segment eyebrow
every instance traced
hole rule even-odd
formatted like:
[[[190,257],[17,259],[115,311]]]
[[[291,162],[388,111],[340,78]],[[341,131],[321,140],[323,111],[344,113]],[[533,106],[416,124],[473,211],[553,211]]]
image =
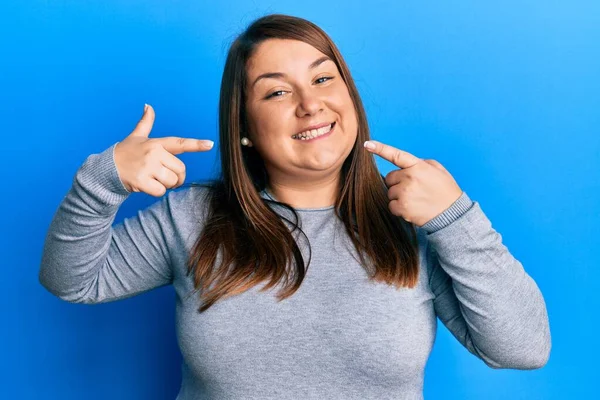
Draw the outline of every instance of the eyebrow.
[[[253,88],[260,79],[271,78],[282,78],[286,77],[286,74],[279,72],[271,72],[263,74],[262,74],[256,78],[252,85]],[[330,57],[326,56],[322,56],[313,62],[309,65],[309,69],[313,69],[315,68],[324,62],[330,60],[328,61],[333,61]]]

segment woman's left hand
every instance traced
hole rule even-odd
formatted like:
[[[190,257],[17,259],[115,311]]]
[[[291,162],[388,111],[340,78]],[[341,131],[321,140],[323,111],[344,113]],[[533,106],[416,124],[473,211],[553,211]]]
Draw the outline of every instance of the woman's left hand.
[[[385,183],[388,188],[389,208],[393,215],[402,217],[403,219],[420,227],[446,210],[462,195],[462,191],[450,173],[438,162],[431,159],[423,160],[409,153],[376,141],[371,140],[365,143],[365,148],[371,152],[389,161],[401,169],[393,170],[385,176]],[[373,149],[366,146],[369,142],[375,144]]]

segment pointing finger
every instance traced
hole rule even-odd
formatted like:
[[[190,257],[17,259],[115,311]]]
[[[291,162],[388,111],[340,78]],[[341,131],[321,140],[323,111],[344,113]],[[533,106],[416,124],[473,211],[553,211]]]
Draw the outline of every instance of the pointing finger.
[[[193,152],[206,151],[210,150],[213,146],[213,141],[209,140],[202,140],[190,138],[172,137],[167,137],[163,138],[156,139],[163,147],[166,150],[170,153],[175,155],[187,152]]]
[[[399,168],[409,168],[421,161],[421,159],[407,152],[385,144],[372,140],[364,142],[364,147],[368,150],[391,162]]]

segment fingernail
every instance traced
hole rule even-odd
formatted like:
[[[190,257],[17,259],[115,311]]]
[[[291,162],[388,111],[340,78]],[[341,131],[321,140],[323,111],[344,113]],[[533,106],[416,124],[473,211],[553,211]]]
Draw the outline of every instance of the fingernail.
[[[211,148],[213,147],[214,143],[212,140],[205,140],[205,143]]]
[[[144,107],[144,111],[145,113],[148,107],[148,104],[145,103]]]
[[[364,145],[365,148],[373,150],[376,147],[374,143],[370,141],[366,141],[365,140]]]

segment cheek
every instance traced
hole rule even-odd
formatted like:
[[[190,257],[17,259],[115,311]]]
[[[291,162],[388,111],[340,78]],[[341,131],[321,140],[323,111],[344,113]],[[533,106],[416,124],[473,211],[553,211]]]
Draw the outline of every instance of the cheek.
[[[353,101],[346,87],[344,87],[336,91],[336,95],[332,97],[332,105],[338,113],[342,115],[347,124],[351,121],[355,124],[356,116]]]
[[[280,135],[289,129],[289,122],[293,111],[291,111],[289,106],[286,107],[281,101],[280,104],[274,104],[263,107],[254,114],[255,118],[254,131],[256,135],[260,137],[265,136]]]
[[[339,111],[343,119],[342,121],[345,132],[353,136],[357,135],[358,123],[357,116],[352,99],[351,99],[349,95],[340,100]]]

